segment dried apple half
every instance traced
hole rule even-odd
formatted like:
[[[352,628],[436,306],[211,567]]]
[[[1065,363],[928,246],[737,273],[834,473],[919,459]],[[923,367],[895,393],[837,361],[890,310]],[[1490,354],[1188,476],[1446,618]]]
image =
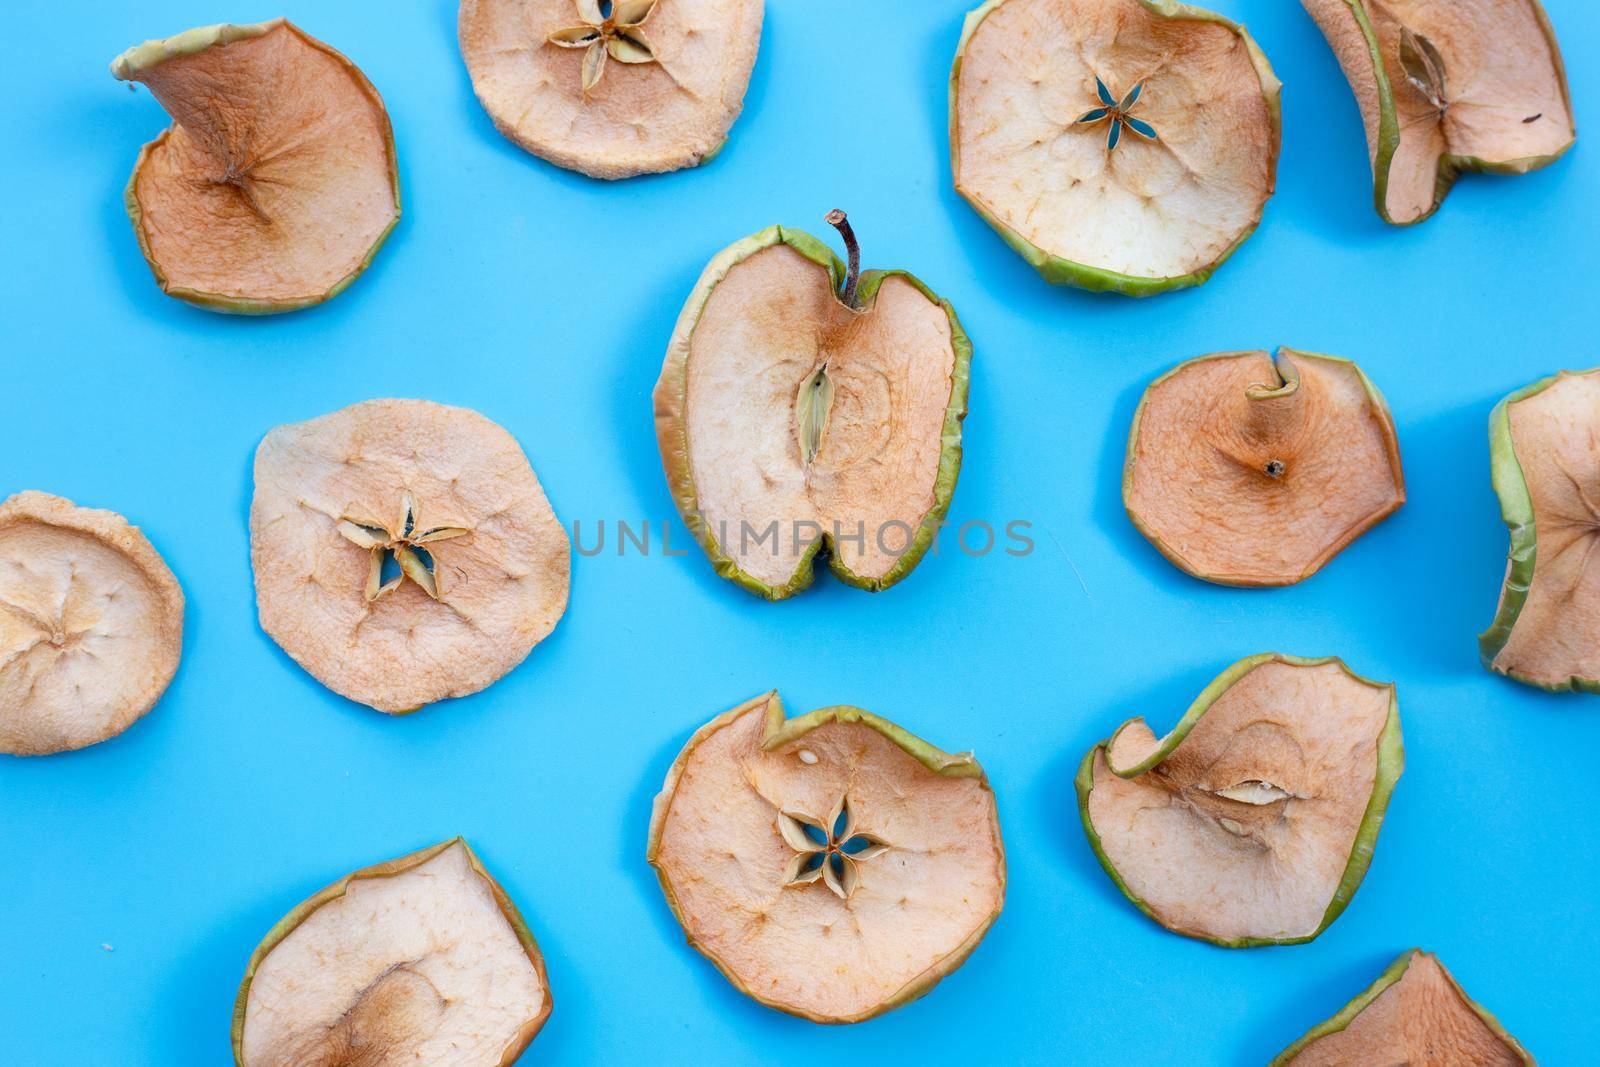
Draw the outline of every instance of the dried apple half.
[[[397,859],[353,872],[299,905],[276,925],[252,955],[235,1002],[232,1029],[234,1060],[241,1067],[380,1067],[402,1064],[449,1064],[453,1067],[510,1067],[546,1022],[553,1006],[543,956],[516,907],[462,838],[456,838]]]
[[[1494,620],[1479,640],[1482,662],[1490,670],[1547,690],[1600,692],[1600,596],[1591,564],[1600,533],[1600,386],[1600,370],[1559,373],[1509,395],[1496,406],[1490,417],[1491,476],[1510,535],[1507,569]]]
[[[141,151],[126,192],[126,205],[142,251],[163,291],[188,303],[228,313],[265,314],[305,308],[337,295],[365,270],[400,216],[400,201],[395,150],[389,117],[377,90],[346,56],[280,18],[254,25],[211,25],[128,49],[111,64],[115,78],[145,83],[175,123]]]
[[[1252,233],[1275,186],[1280,140],[1279,81],[1245,29],[1212,12],[1170,0],[990,0],[968,15],[950,78],[950,142],[955,188],[1000,235],[1050,282],[1140,296],[1201,284]]]
[[[1402,954],[1371,986],[1331,1018],[1316,1027],[1271,1061],[1269,1067],[1350,1067],[1363,1064],[1413,1064],[1419,1067],[1534,1067],[1535,1060],[1482,1006],[1471,1000],[1434,955],[1415,949]]]
[[[250,517],[252,558],[261,626],[297,662],[331,690],[387,713],[410,712],[434,701],[478,692],[508,672],[551,632],[567,607],[571,545],[521,447],[504,429],[475,411],[418,400],[366,401],[308,421],[274,428],[263,440],[254,459],[255,492]]]
[[[615,179],[700,165],[718,153],[740,111],[758,49],[764,10],[764,0],[461,0],[458,16],[459,45],[478,99],[502,134],[528,151],[555,164],[596,178]]]
[[[911,572],[934,541],[953,494],[961,459],[961,422],[965,418],[971,346],[952,307],[910,274],[899,270],[859,272],[859,246],[842,211],[826,216],[845,236],[849,268],[815,237],[790,228],[773,226],[728,247],[708,264],[679,317],[653,397],[657,436],[668,485],[685,522],[722,576],[772,601],[793,595],[811,585],[819,552],[842,582],[871,591],[885,590]]]
[[[180,661],[185,600],[176,578],[140,530],[114,512],[79,507],[61,497],[26,490],[0,504],[0,754],[40,755],[84,748],[119,734],[153,707],[171,682]]]
[[[674,762],[654,803],[647,856],[691,945],[706,955],[740,991],[769,1007],[821,1023],[851,1023],[871,1018],[922,996],[968,957],[997,917],[1003,904],[1006,870],[994,795],[972,754],[949,755],[858,707],[829,707],[789,720],[776,693],[768,693],[722,714],[696,732]]]
[[[1330,43],[1357,98],[1365,127],[1374,178],[1375,207],[1385,221],[1404,225],[1423,221],[1435,212],[1463,170],[1519,175],[1549,164],[1572,147],[1575,131],[1564,67],[1553,29],[1537,0],[1301,0]]]
[[[1346,546],[1399,507],[1406,496],[1394,424],[1382,396],[1355,363],[1335,357],[1281,348],[1275,356],[1264,351],[1225,352],[1191,359],[1161,376],[1147,389],[1134,416],[1124,471],[1123,500],[1133,523],[1158,550],[1183,571],[1208,581],[1234,586],[1283,586],[1309,578]]]
[[[1076,781],[1082,819],[1090,843],[1113,881],[1140,910],[1171,931],[1227,947],[1292,944],[1313,940],[1342,912],[1366,873],[1390,796],[1403,769],[1404,756],[1394,687],[1357,676],[1336,658],[1307,659],[1272,653],[1249,657],[1228,668],[1201,693],[1170,734],[1158,738],[1140,718],[1131,719],[1085,756]]]

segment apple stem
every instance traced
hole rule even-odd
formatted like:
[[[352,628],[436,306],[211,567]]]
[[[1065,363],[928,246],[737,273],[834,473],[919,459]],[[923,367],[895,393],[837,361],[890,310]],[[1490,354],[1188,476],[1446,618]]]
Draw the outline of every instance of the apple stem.
[[[825,217],[825,221],[837,229],[846,247],[848,263],[847,277],[841,300],[849,307],[855,308],[860,269],[860,247],[844,211],[834,208]]]

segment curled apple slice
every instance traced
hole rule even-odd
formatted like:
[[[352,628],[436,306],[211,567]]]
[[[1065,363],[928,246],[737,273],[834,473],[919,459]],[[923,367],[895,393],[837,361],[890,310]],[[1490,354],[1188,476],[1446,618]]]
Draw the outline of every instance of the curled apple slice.
[[[1227,585],[1272,586],[1292,584],[1315,574],[1329,559],[1405,502],[1404,482],[1393,424],[1381,395],[1355,364],[1339,358],[1283,348],[1275,357],[1264,351],[1218,353],[1185,362],[1151,383],[1135,413],[1122,484],[1124,503],[1135,526],[1173,563],[1195,577]]]
[[[763,0],[461,0],[458,18],[459,44],[478,99],[502,134],[523,148],[555,164],[599,178],[614,179],[699,165],[719,152],[740,110],[758,49],[764,10]]]
[[[208,26],[130,49],[111,64],[118,79],[145,83],[174,119],[174,125],[142,149],[126,192],[127,208],[143,252],[162,289],[170,295],[213,310],[257,314],[287,311],[326,301],[349,285],[369,264],[400,215],[398,172],[389,117],[375,88],[348,58],[282,19],[257,24]]]
[[[1088,839],[1112,880],[1139,909],[1175,933],[1231,947],[1300,943],[1314,939],[1343,911],[1367,871],[1386,807],[1405,762],[1394,688],[1356,676],[1339,660],[1264,654],[1240,660],[1203,690],[1170,734],[1158,738],[1139,717],[1128,721],[1086,755],[1076,780],[1081,812]]]
[[[1600,434],[1600,369],[1577,373],[1562,372],[1509,395],[1497,405],[1490,417],[1491,475],[1510,537],[1506,574],[1494,621],[1480,639],[1481,660],[1488,669],[1545,689],[1600,692],[1600,595],[1594,583],[1597,544],[1600,540],[1600,457],[1594,446]]]
[[[654,804],[647,855],[688,938],[739,990],[770,1007],[819,1022],[848,1023],[868,1019],[919,997],[962,964],[985,934],[1004,904],[1005,864],[994,797],[981,768],[970,754],[949,755],[858,707],[831,707],[789,720],[777,695],[769,692],[722,714],[696,732],[675,761]]]
[[[506,674],[552,631],[567,606],[571,546],[519,444],[507,431],[475,411],[420,400],[373,400],[267,433],[256,453],[251,548],[261,626],[304,669],[341,695],[388,713],[405,713],[438,700],[478,692]]]
[[[1279,81],[1245,29],[1214,13],[1170,0],[990,0],[968,15],[950,78],[950,140],[955,188],[1002,237],[1050,282],[1143,296],[1203,282],[1253,231],[1274,188],[1280,140]]]
[[[1330,43],[1357,98],[1366,131],[1373,173],[1376,211],[1388,222],[1411,225],[1435,212],[1462,171],[1520,174],[1548,164],[1570,149],[1576,135],[1563,63],[1552,27],[1539,0],[1301,0]]]
[[[722,576],[770,600],[788,597],[810,586],[819,552],[842,581],[871,591],[883,590],[909,573],[936,538],[959,472],[971,346],[951,306],[903,270],[858,272],[859,252],[842,211],[827,216],[844,233],[851,261],[848,270],[819,240],[796,230],[774,226],[726,248],[709,263],[679,317],[653,397],[657,434],[667,480],[683,518]]]
[[[1333,1017],[1320,1024],[1271,1061],[1268,1067],[1346,1067],[1350,1065],[1389,1063],[1426,1065],[1430,1067],[1534,1067],[1534,1060],[1485,1008],[1471,1000],[1435,956],[1415,949],[1402,954],[1375,982]]]
[[[236,1000],[232,1030],[233,1055],[239,1067],[306,1067],[312,1065],[450,1064],[459,1067],[506,1067],[515,1062],[546,1022],[553,1007],[542,954],[516,907],[464,841],[457,838],[394,860],[356,871],[306,900],[278,923],[252,955]]]
[[[151,709],[171,682],[181,655],[185,598],[174,576],[142,532],[115,512],[77,507],[67,499],[27,490],[0,504],[0,754],[40,755],[82,748],[116,736]]]

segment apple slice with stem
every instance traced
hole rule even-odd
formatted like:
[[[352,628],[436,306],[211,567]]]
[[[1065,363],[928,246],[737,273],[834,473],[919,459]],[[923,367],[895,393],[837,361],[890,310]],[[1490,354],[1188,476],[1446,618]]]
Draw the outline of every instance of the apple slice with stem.
[[[1223,585],[1280,586],[1302,581],[1405,501],[1405,488],[1394,424],[1381,394],[1355,363],[1335,357],[1283,348],[1274,356],[1264,351],[1225,352],[1192,359],[1163,374],[1147,389],[1134,416],[1124,471],[1123,499],[1131,520],[1161,553],[1188,574]]]
[[[859,248],[843,211],[826,216],[847,243],[848,267],[814,236],[776,225],[735,243],[710,261],[680,315],[653,397],[657,436],[668,485],[686,523],[720,575],[767,599],[784,599],[810,586],[819,554],[847,584],[875,592],[906,576],[933,544],[953,493],[961,460],[961,424],[966,412],[971,346],[952,307],[904,270],[859,272]]]

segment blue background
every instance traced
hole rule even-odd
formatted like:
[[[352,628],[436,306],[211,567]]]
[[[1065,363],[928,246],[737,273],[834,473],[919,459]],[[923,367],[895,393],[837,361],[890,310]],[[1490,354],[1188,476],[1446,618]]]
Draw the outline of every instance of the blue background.
[[[184,662],[163,702],[123,736],[78,754],[0,763],[0,1058],[22,1065],[227,1063],[230,1003],[251,948],[284,911],[343,872],[463,833],[524,910],[546,953],[557,1009],[527,1059],[552,1063],[936,1062],[1258,1064],[1341,1005],[1404,947],[1427,946],[1546,1064],[1593,1062],[1600,803],[1593,772],[1600,706],[1592,697],[1547,695],[1484,673],[1474,639],[1491,617],[1507,541],[1488,480],[1485,422],[1499,396],[1552,370],[1595,364],[1596,156],[1585,147],[1531,177],[1464,179],[1434,221],[1403,231],[1376,218],[1361,127],[1349,89],[1313,23],[1286,0],[1216,0],[1249,25],[1286,84],[1280,185],[1259,231],[1205,287],[1139,302],[1048,287],[951,191],[945,82],[968,0],[913,3],[773,0],[744,112],[723,155],[701,169],[607,185],[547,166],[498,136],[474,99],[455,44],[453,2],[315,2],[283,12],[357,60],[386,97],[399,145],[406,215],[367,276],[323,308],[257,321],[196,311],[157,292],[124,216],[121,191],[138,149],[167,123],[155,101],[110,79],[105,64],[127,45],[226,17],[245,22],[280,12],[191,0],[54,0],[9,11],[0,178],[0,308],[7,401],[0,422],[0,494],[36,487],[127,514],[163,552],[189,596]],[[771,606],[716,578],[701,556],[662,558],[660,522],[687,544],[659,469],[648,400],[678,309],[706,260],[730,241],[776,221],[826,234],[822,213],[849,210],[871,266],[907,267],[955,304],[976,346],[965,460],[951,518],[1033,522],[1038,549],[1025,559],[944,551],[887,594],[869,597],[823,575],[809,594]],[[975,749],[995,784],[1011,863],[1007,910],[971,960],[925,999],[870,1023],[832,1030],[778,1015],[737,994],[683,939],[643,858],[650,799],[689,732],[716,713],[772,686],[798,711],[842,701],[877,710],[943,747]],[[576,557],[568,615],[523,666],[482,694],[395,720],[336,697],[295,666],[257,627],[246,536],[251,454],[267,428],[385,395],[420,396],[482,410],[521,440],[563,521],[653,521],[657,555]],[[1408,760],[1368,877],[1346,914],[1313,945],[1230,952],[1169,934],[1132,909],[1097,866],[1080,829],[1071,779],[1085,749],[1134,712],[1164,730],[1212,675],[1244,654],[1340,654],[1359,672],[1398,683]],[[1278,592],[1213,588],[1176,572],[1129,525],[1118,497],[1125,433],[1142,387],[1174,361],[1211,351],[1282,343],[1355,357],[1388,395],[1403,448],[1410,502],[1309,581]],[[1581,124],[1599,114],[1600,6],[1551,0]]]

